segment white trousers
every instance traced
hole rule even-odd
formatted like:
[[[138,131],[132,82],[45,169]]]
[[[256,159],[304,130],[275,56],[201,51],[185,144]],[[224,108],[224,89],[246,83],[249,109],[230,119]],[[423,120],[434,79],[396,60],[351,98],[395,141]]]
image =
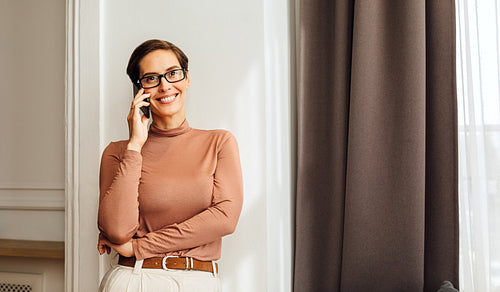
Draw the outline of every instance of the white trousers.
[[[219,277],[208,272],[191,270],[174,270],[152,269],[142,269],[142,261],[137,261],[135,268],[120,265],[116,265],[106,273],[102,280],[99,288],[99,292],[185,292],[221,292]]]

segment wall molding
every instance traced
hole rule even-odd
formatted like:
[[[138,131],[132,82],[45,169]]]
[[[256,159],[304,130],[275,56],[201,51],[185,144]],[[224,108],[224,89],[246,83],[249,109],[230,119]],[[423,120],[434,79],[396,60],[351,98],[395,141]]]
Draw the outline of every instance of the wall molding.
[[[52,184],[38,183],[34,184],[18,183],[0,183],[0,190],[52,190],[56,191],[63,190],[64,192],[65,187],[64,185],[58,184]]]
[[[0,186],[0,210],[33,210],[56,211],[64,211],[65,207],[65,196],[64,187],[53,187],[19,186],[15,187],[9,186],[10,187]]]

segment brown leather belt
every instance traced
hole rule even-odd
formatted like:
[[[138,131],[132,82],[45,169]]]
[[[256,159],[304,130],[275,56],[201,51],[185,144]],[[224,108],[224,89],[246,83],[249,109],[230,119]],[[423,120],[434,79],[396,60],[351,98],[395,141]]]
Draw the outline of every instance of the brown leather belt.
[[[152,269],[164,269],[168,270],[170,269],[181,270],[194,270],[210,272],[216,274],[218,273],[218,264],[212,261],[201,261],[188,257],[176,257],[169,256],[165,257],[156,257],[144,259],[142,267]],[[134,267],[136,261],[135,257],[124,257],[120,255],[119,259],[118,264],[131,267]]]

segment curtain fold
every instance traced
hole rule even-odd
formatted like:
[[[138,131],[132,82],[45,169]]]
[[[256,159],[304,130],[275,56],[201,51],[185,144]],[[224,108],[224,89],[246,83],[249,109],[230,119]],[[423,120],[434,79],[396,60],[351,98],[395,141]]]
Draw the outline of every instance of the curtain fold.
[[[444,280],[449,280],[458,285],[458,219],[456,118],[454,1],[387,1],[309,0],[300,2],[298,101],[296,236],[294,291],[437,291]]]
[[[426,187],[425,220],[426,224],[425,243],[425,275],[426,291],[433,291],[435,283],[445,280],[451,280],[455,286],[459,285],[458,279],[459,269],[459,229],[458,206],[459,202],[458,189],[458,138],[456,70],[456,36],[455,1],[427,1],[426,8],[426,34],[427,38],[426,61],[427,86],[426,98]]]

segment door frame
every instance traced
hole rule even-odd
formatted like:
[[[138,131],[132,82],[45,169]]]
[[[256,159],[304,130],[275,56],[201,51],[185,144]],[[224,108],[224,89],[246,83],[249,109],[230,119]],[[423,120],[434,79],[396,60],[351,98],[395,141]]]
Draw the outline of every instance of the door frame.
[[[101,260],[98,256],[96,248],[98,231],[96,222],[98,201],[98,179],[99,161],[101,150],[101,104],[100,83],[101,73],[99,59],[100,49],[100,0],[66,0],[66,17],[65,116],[65,263],[65,290],[74,292],[83,291],[96,291],[99,283]]]

